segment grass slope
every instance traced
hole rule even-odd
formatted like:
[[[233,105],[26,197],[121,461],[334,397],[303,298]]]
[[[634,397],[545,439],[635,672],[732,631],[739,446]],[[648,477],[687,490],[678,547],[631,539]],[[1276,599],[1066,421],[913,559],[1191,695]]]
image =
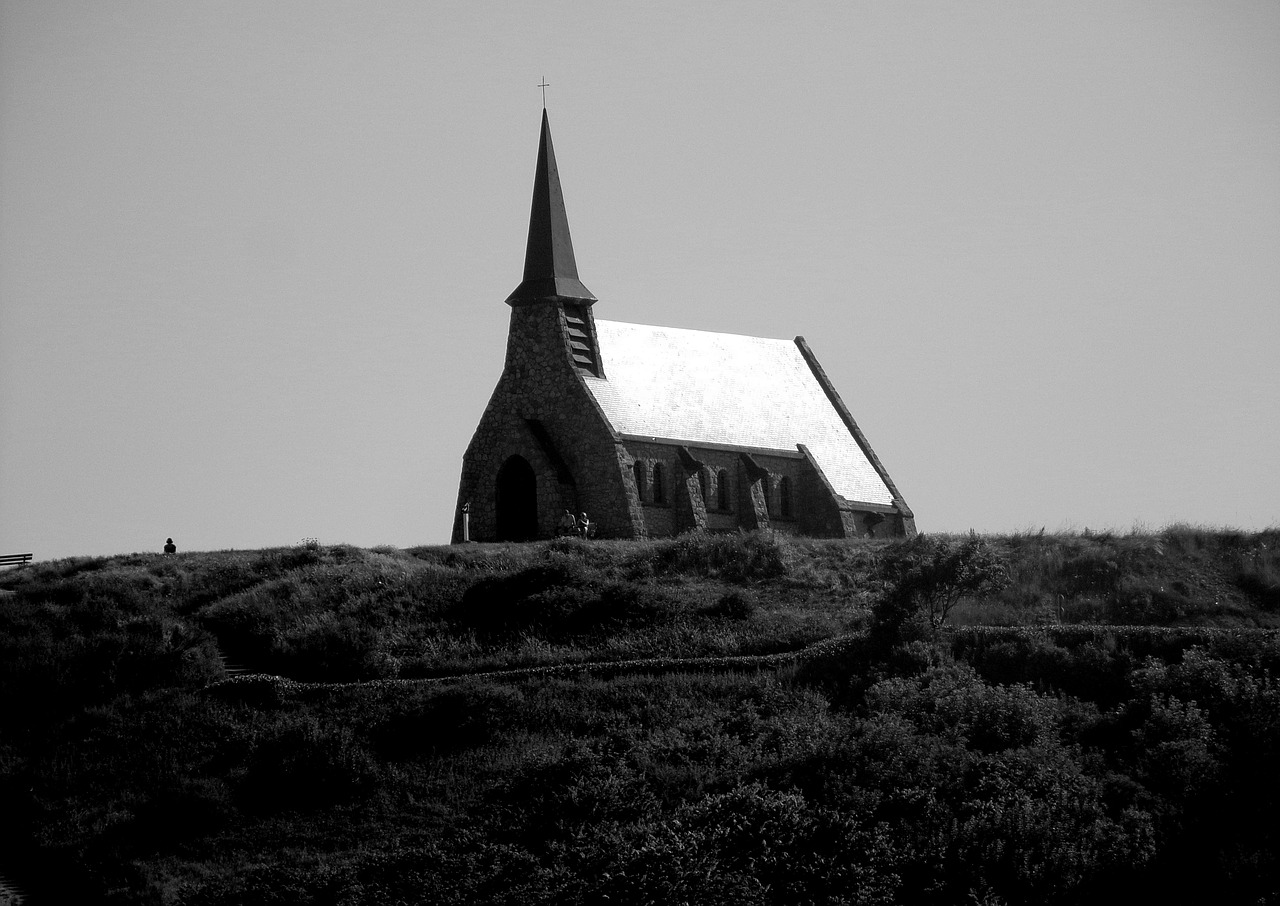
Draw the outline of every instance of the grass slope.
[[[126,903],[953,903],[1071,903],[1121,895],[1255,902],[1280,897],[1280,835],[1269,828],[1280,794],[1272,766],[1280,747],[1280,533],[1245,534],[1174,527],[1156,535],[1018,535],[985,540],[1003,562],[1004,586],[956,605],[947,632],[866,633],[911,544],[787,539],[768,535],[688,536],[672,540],[365,550],[344,546],[72,559],[37,564],[0,575],[0,801],[8,874],[48,896]],[[662,658],[662,670],[467,676],[481,672],[617,662]],[[673,661],[803,651],[805,656],[713,671]],[[310,685],[225,679],[223,657]]]

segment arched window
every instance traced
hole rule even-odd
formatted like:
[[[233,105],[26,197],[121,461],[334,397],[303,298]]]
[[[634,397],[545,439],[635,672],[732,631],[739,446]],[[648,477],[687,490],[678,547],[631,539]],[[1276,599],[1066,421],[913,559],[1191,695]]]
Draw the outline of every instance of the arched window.
[[[790,518],[792,515],[792,500],[791,483],[789,477],[784,476],[779,479],[778,485],[779,505],[780,515],[785,518]]]
[[[726,511],[730,510],[729,484],[729,479],[727,470],[722,469],[717,472],[717,505],[719,510]]]
[[[664,470],[662,463],[654,463],[652,471],[651,485],[652,501],[655,503],[665,503]]]
[[[633,470],[634,478],[639,500],[643,503],[646,499],[645,465],[642,460],[636,459],[633,464]]]
[[[700,468],[698,471],[698,477],[699,487],[704,506],[708,500],[709,492],[709,474],[707,468]]]

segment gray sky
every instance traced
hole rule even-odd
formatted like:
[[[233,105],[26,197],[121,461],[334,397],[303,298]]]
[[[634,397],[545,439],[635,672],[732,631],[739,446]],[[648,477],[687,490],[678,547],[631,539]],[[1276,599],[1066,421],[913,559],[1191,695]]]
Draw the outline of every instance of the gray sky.
[[[33,551],[38,558],[157,549],[172,535],[183,550],[325,542],[407,545],[447,541],[464,449],[501,371],[511,290],[520,282],[543,78],[580,273],[606,319],[808,340],[927,531],[1159,527],[1174,520],[1257,529],[1280,524],[1280,2],[666,3],[0,2],[0,552]]]

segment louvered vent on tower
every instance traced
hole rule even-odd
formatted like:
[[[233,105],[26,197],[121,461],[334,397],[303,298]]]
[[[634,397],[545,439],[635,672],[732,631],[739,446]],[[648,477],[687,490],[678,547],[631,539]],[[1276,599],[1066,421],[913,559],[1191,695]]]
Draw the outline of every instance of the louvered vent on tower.
[[[599,378],[600,372],[595,341],[588,318],[586,307],[581,305],[565,304],[564,309],[571,352],[575,365],[580,369]]]

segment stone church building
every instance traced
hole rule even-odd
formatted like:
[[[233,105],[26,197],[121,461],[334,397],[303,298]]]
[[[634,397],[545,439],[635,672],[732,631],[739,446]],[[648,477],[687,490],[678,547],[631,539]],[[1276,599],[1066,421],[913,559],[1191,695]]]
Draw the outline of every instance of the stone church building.
[[[543,112],[523,280],[507,299],[511,314],[504,369],[464,458],[452,539],[477,541],[522,540],[553,537],[566,512],[587,513],[599,538],[665,537],[689,530],[727,531],[761,529],[823,537],[914,535],[914,516],[802,336],[793,341],[596,320],[596,298],[579,280],[547,117]]]

